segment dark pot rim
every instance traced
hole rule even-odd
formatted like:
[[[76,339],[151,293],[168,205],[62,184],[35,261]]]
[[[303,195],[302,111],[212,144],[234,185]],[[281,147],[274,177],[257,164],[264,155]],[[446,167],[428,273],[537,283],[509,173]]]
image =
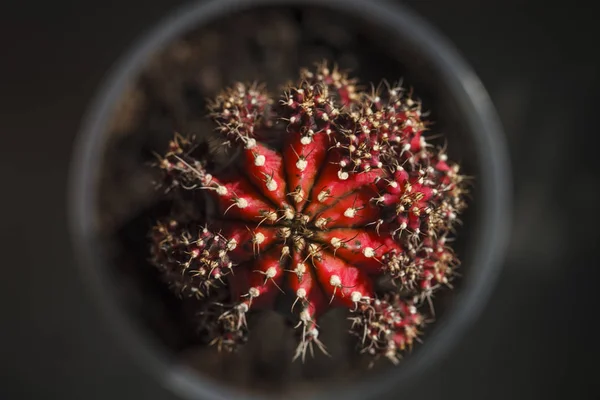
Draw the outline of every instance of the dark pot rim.
[[[313,5],[342,10],[365,19],[374,19],[388,30],[400,36],[435,68],[447,85],[471,132],[479,132],[471,138],[480,155],[478,167],[481,187],[480,212],[478,217],[471,261],[479,266],[470,273],[469,284],[464,286],[457,298],[452,317],[428,337],[427,344],[421,348],[418,354],[405,360],[402,368],[394,369],[352,387],[335,387],[335,392],[323,392],[323,398],[378,398],[386,391],[414,379],[443,358],[461,335],[480,313],[494,286],[507,240],[511,194],[509,163],[502,130],[491,101],[481,82],[453,47],[425,22],[401,6],[366,0],[253,0],[212,0],[186,5],[168,16],[126,54],[113,68],[90,107],[82,125],[75,148],[71,168],[69,205],[70,231],[82,278],[116,335],[144,368],[166,388],[186,399],[222,399],[239,398],[240,394],[194,372],[170,358],[154,344],[119,306],[116,300],[115,289],[94,253],[94,212],[98,189],[95,184],[99,175],[105,132],[115,106],[128,84],[138,73],[149,56],[189,29],[219,18],[234,10],[239,11],[258,6],[297,5]]]

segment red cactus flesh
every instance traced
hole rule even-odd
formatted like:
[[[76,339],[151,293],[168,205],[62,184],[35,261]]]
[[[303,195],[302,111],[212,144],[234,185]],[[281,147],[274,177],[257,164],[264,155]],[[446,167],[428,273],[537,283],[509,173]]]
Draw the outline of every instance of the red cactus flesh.
[[[361,347],[376,359],[383,356],[397,363],[402,351],[411,347],[426,319],[419,307],[436,289],[449,285],[458,262],[446,240],[464,206],[465,182],[457,164],[449,163],[444,149],[431,145],[424,136],[427,129],[419,103],[399,85],[382,85],[371,93],[361,92],[347,75],[323,63],[313,71],[303,70],[297,83],[287,88],[279,102],[272,101],[263,86],[238,84],[220,94],[209,108],[224,143],[240,152],[229,172],[211,172],[207,160],[192,156],[193,141],[177,135],[158,164],[168,187],[203,191],[216,206],[218,214],[204,220],[184,223],[173,219],[157,223],[153,231],[152,260],[179,296],[200,298],[203,328],[220,348],[232,351],[247,338],[246,314],[255,310],[272,308],[282,295],[291,298],[300,334],[297,358],[316,346],[326,351],[319,339],[318,319],[332,307],[346,307],[351,315],[350,332],[357,336]]]

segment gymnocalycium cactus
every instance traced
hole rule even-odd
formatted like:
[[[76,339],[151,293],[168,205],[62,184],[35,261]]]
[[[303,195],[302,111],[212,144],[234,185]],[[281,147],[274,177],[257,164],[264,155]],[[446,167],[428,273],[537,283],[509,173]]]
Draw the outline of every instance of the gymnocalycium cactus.
[[[300,334],[296,357],[302,357],[315,346],[326,352],[325,346],[319,341],[318,317],[337,305],[349,309],[350,333],[357,336],[360,349],[377,359],[383,356],[397,364],[402,352],[411,347],[425,324],[428,307],[424,307],[434,291],[449,284],[458,261],[447,241],[460,212],[465,208],[466,184],[457,164],[448,162],[445,149],[431,145],[424,135],[427,130],[420,103],[399,85],[384,84],[366,93],[344,73],[323,63],[314,70],[302,70],[298,81],[288,87],[278,101],[273,100],[262,85],[237,84],[221,93],[210,105],[210,114],[216,123],[218,132],[237,157],[227,172],[211,172],[207,154],[203,160],[193,156],[194,140],[177,135],[157,164],[164,174],[164,187],[205,191],[205,200],[214,202],[217,214],[192,223],[173,219],[157,222],[152,233],[152,261],[179,296],[200,298],[199,327],[221,349],[232,351],[247,339],[246,316],[252,311],[275,307],[275,302],[287,295]]]

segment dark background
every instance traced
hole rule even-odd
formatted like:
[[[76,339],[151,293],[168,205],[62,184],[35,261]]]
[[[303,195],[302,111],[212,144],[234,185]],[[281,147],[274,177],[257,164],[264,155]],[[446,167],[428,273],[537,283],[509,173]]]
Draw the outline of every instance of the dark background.
[[[529,1],[406,1],[454,42],[486,85],[502,119],[508,139],[515,183],[514,217],[511,241],[499,284],[484,314],[446,361],[396,397],[430,399],[523,399],[600,398],[600,384],[597,375],[598,338],[591,325],[599,313],[594,301],[597,284],[597,206],[600,202],[600,190],[597,184],[597,110],[600,105],[600,83],[597,44],[600,28],[592,9],[574,1],[553,4]],[[0,10],[0,151],[2,210],[0,240],[3,257],[0,273],[0,399],[168,399],[173,398],[140,370],[110,334],[78,281],[67,241],[66,216],[66,178],[72,143],[87,104],[109,67],[144,32],[182,1],[166,0],[90,1],[59,1],[5,3]]]

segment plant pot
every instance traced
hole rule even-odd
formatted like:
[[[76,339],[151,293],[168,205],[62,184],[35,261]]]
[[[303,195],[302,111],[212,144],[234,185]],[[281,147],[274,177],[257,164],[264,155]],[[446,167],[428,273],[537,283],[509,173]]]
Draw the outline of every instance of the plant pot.
[[[269,376],[261,385],[287,391],[286,397],[306,397],[307,393],[325,398],[380,398],[419,376],[442,359],[479,314],[494,286],[507,231],[510,194],[508,163],[501,129],[484,87],[448,42],[406,9],[384,3],[353,0],[320,1],[312,0],[290,2],[281,0],[240,1],[221,0],[188,5],[168,17],[126,54],[103,84],[85,119],[73,156],[71,195],[71,231],[82,274],[106,321],[125,346],[155,378],[181,398],[202,399],[261,396],[251,376]],[[462,260],[461,275],[455,289],[436,298],[437,322],[427,333],[423,342],[395,368],[379,368],[368,374],[340,348],[338,357],[328,361],[319,359],[306,367],[283,367],[277,345],[259,347],[242,358],[208,359],[210,353],[201,353],[200,360],[187,350],[187,356],[203,373],[195,373],[180,355],[189,347],[190,337],[184,322],[185,310],[179,309],[176,301],[159,283],[147,261],[147,230],[150,218],[161,213],[162,204],[152,190],[147,165],[152,151],[163,148],[173,131],[198,134],[213,128],[204,119],[204,99],[234,80],[264,80],[273,88],[292,77],[297,69],[325,58],[335,59],[344,67],[352,67],[362,82],[401,78],[415,89],[436,122],[435,129],[448,137],[450,157],[459,160],[475,181],[472,198],[455,246]],[[266,335],[279,327],[268,319],[262,322]],[[229,378],[229,384],[208,378],[211,373]],[[301,385],[289,384],[292,376],[309,383]],[[245,368],[233,369],[236,363],[251,363]],[[330,326],[340,326],[333,316]],[[263,361],[263,352],[272,354]]]

